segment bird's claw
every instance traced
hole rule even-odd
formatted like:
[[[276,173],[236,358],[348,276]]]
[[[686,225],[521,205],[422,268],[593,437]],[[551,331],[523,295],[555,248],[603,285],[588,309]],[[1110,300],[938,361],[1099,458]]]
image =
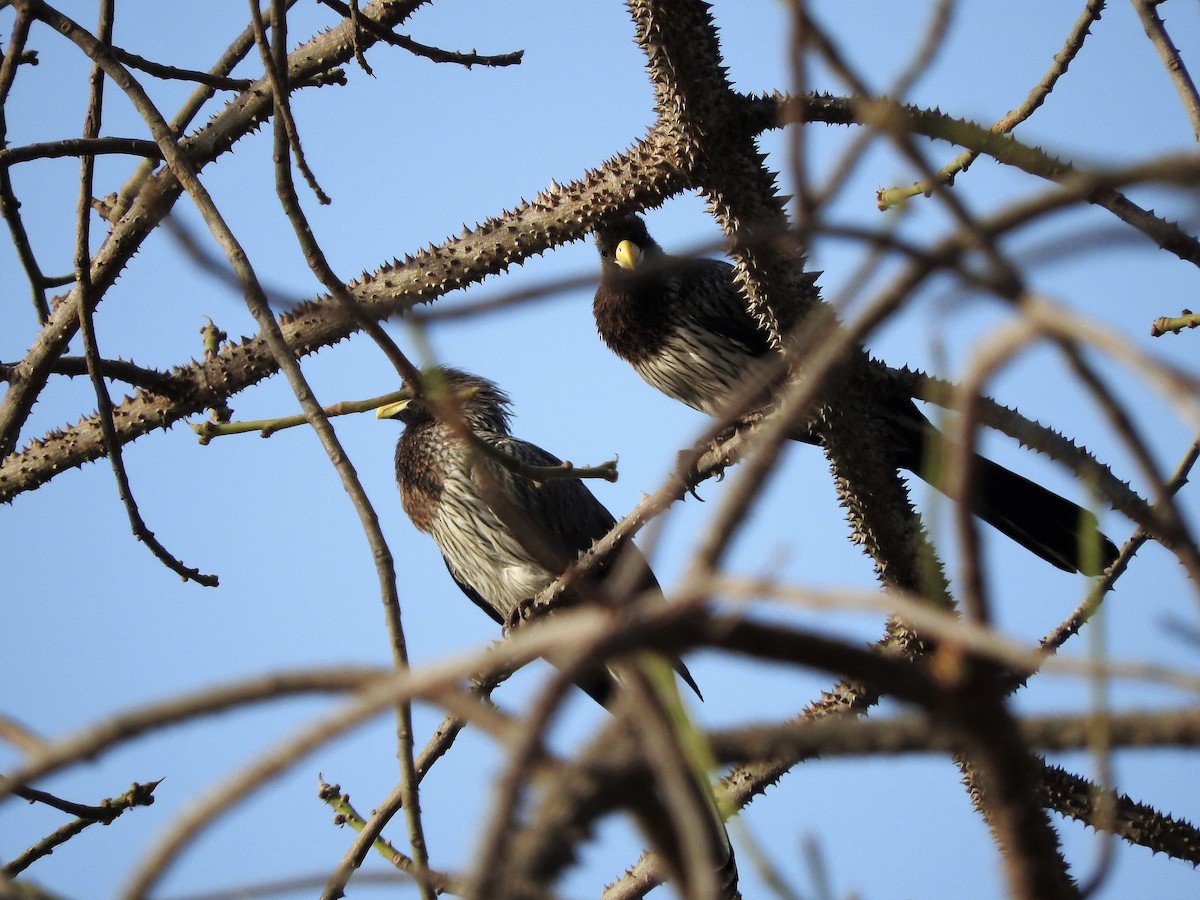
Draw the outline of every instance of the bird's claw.
[[[507,634],[521,625],[529,617],[534,604],[534,597],[529,597],[518,602],[507,614],[503,627]]]

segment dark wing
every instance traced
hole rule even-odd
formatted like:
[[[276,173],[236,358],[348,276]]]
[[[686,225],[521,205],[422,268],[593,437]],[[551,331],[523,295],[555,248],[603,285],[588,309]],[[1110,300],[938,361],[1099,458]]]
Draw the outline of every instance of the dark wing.
[[[769,354],[771,348],[767,337],[749,311],[744,297],[734,281],[734,267],[724,260],[698,259],[687,264],[680,273],[671,279],[678,294],[681,311],[694,318],[700,327],[736,343],[748,354],[757,357]]]
[[[594,496],[581,480],[574,478],[554,478],[540,483],[509,472],[493,463],[488,469],[497,482],[504,485],[506,495],[516,509],[527,516],[526,526],[537,531],[530,537],[543,539],[551,550],[568,564],[612,529],[617,520]],[[563,461],[536,445],[509,436],[493,435],[486,439],[499,449],[528,464],[540,466],[559,466]],[[630,543],[623,551],[625,555],[635,554],[642,569],[640,589],[661,592],[655,576],[636,548]],[[604,705],[612,685],[605,679],[596,679],[580,686]],[[674,669],[702,700],[702,694],[682,660],[673,660]],[[525,535],[514,527],[514,532],[523,543]],[[494,509],[501,521],[506,521],[504,513]],[[535,548],[526,548],[536,554]]]
[[[614,518],[578,478],[554,478],[540,483],[511,473],[494,463],[487,470],[504,485],[505,493],[528,519],[528,524],[538,529],[560,555],[571,561],[609,531],[615,523]],[[488,441],[500,450],[529,465],[542,466],[561,466],[562,460],[533,444],[507,436],[493,436]]]

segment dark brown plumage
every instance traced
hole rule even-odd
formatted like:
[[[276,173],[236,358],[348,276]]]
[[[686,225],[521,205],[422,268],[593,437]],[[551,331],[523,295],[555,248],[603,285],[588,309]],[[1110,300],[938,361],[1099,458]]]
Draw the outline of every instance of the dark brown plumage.
[[[465,594],[499,624],[507,624],[521,605],[534,597],[615,524],[615,519],[578,478],[556,478],[536,483],[512,472],[466,445],[449,424],[438,419],[423,398],[413,397],[378,409],[377,417],[400,419],[406,427],[396,446],[395,471],[404,509],[415,526],[435,539],[453,580]],[[562,463],[555,455],[509,434],[508,398],[492,381],[454,369],[440,368],[426,371],[424,382],[443,392],[474,436],[511,457],[535,466],[556,466]],[[654,575],[635,547],[629,545],[622,551],[621,562],[641,567],[639,591],[659,591]],[[600,703],[608,703],[613,685],[610,675],[601,674],[579,685]],[[675,669],[691,688],[700,693],[687,668],[677,660]]]
[[[771,360],[769,341],[750,313],[733,277],[733,266],[722,260],[669,258],[648,233],[642,218],[631,214],[599,225],[594,235],[601,258],[601,275],[592,310],[600,337],[616,354],[630,363],[644,380],[662,392],[710,415],[719,415],[747,376]],[[1096,519],[1090,512],[1019,475],[979,456],[975,457],[977,491],[971,502],[972,512],[1033,553],[1064,571],[1097,575],[1117,557],[1117,548],[1104,535],[1098,535],[1100,569],[1089,563],[1091,544],[1096,543]],[[923,478],[928,461],[927,449],[939,435],[910,398],[882,409],[881,424],[887,428],[894,464]],[[814,442],[811,433],[799,428],[791,435],[795,440]]]
[[[536,483],[512,472],[464,441],[457,429],[438,417],[422,397],[413,397],[379,408],[377,417],[399,419],[406,427],[396,446],[395,471],[404,509],[417,528],[433,537],[455,582],[464,593],[499,624],[508,623],[520,605],[532,598],[616,523],[612,516],[577,478],[555,478]],[[550,453],[509,434],[508,398],[493,382],[455,369],[439,368],[423,372],[422,384],[443,393],[449,420],[457,416],[476,438],[510,456],[534,466],[558,466],[562,462]],[[718,885],[723,898],[738,898],[738,875],[734,851],[714,806],[710,835]],[[601,704],[610,704],[616,684],[613,674],[604,671],[577,681],[578,685]],[[660,590],[653,574],[635,547],[626,545],[619,562],[639,567],[639,592]],[[696,693],[700,693],[685,665],[676,659],[675,670]],[[674,841],[670,827],[658,835],[661,840]],[[579,602],[581,598],[568,595],[563,602]]]

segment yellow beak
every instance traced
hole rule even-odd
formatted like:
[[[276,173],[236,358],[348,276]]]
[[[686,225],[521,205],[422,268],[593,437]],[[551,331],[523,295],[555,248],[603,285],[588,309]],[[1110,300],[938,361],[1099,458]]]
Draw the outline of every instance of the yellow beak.
[[[376,411],[376,419],[388,419],[395,418],[408,407],[413,398],[405,398],[400,400],[378,407]]]
[[[616,264],[621,268],[628,271],[633,271],[640,264],[643,254],[642,249],[629,240],[623,240],[618,244],[614,256]]]

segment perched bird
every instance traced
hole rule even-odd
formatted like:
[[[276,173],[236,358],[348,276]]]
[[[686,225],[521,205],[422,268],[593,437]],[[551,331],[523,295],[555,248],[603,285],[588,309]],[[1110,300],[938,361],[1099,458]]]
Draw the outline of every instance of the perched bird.
[[[423,397],[413,396],[379,408],[376,417],[399,419],[406,427],[396,446],[395,471],[404,510],[415,526],[435,539],[450,574],[461,590],[499,624],[506,624],[522,604],[534,597],[615,524],[615,519],[577,478],[553,478],[538,482],[512,472],[464,440],[463,427],[482,443],[531,466],[560,466],[562,461],[548,452],[509,433],[509,399],[492,381],[451,368],[436,368],[423,372],[422,383],[442,392],[444,415],[440,418]],[[705,837],[710,840],[717,890],[722,899],[739,897],[736,857],[710,795],[706,795],[713,818]],[[619,564],[637,566],[639,592],[660,591],[654,575],[635,547],[629,543],[621,552]],[[616,685],[614,677],[606,672],[582,678],[577,684],[599,703],[609,706]],[[678,838],[664,819],[655,832],[669,859],[679,859]],[[700,691],[684,664],[676,659],[675,670],[699,697]],[[598,574],[602,581],[612,568]],[[566,596],[565,603],[582,598]]]
[[[406,425],[395,451],[395,471],[404,510],[415,526],[433,537],[457,586],[501,626],[510,622],[519,607],[551,583],[584,551],[611,530],[616,520],[578,478],[554,478],[538,482],[514,473],[468,444],[455,429],[455,418],[480,441],[522,462],[535,466],[559,466],[562,461],[543,449],[509,434],[509,399],[492,381],[451,368],[426,370],[422,382],[441,391],[447,399],[447,420],[439,419],[424,398],[415,396],[378,408],[376,417],[398,419]],[[639,591],[660,591],[655,576],[631,543],[622,550],[619,562],[639,567]],[[613,678],[602,672],[578,685],[605,706],[611,698]],[[699,696],[700,692],[683,662],[675,661],[676,671]],[[599,573],[602,580],[612,569]]]
[[[628,215],[602,223],[593,233],[601,258],[600,280],[592,306],[598,332],[609,348],[632,365],[644,380],[666,394],[710,415],[719,415],[746,378],[772,361],[772,349],[735,283],[733,265],[721,260],[672,258],[653,240],[640,216]],[[1094,515],[1037,484],[982,457],[974,457],[977,489],[970,502],[973,513],[1036,555],[1065,571],[1097,575],[1117,557],[1117,548],[1104,535],[1097,535]],[[924,478],[928,450],[941,436],[909,397],[881,410],[894,465]],[[815,442],[812,433],[799,427],[790,436],[796,441]],[[1098,553],[1084,552],[1098,543]]]

